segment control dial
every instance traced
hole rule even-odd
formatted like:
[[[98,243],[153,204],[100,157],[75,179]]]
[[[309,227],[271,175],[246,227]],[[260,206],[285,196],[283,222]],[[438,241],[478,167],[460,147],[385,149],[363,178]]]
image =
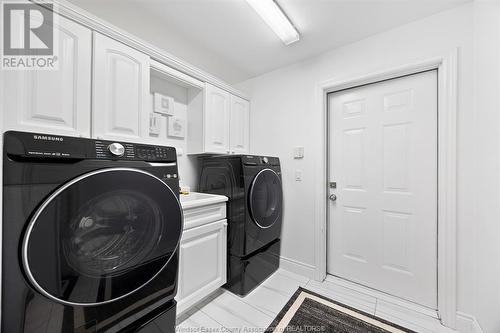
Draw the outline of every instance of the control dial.
[[[124,155],[125,149],[123,145],[119,143],[113,143],[108,146],[108,149],[112,155],[120,157]]]

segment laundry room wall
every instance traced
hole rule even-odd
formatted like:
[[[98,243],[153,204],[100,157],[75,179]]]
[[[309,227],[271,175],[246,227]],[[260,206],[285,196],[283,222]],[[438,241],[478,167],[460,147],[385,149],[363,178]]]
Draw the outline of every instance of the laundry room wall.
[[[187,155],[187,136],[181,139],[175,138],[170,137],[164,140],[161,144],[163,145],[176,147],[178,154],[177,159],[179,174],[179,179],[180,185],[185,185],[190,187],[191,191],[196,191],[198,187],[198,157],[194,155]],[[164,129],[166,126],[161,125]]]
[[[475,172],[468,175],[474,182],[469,190],[464,188],[464,192],[476,191],[475,199],[476,215],[467,217],[476,226],[476,249],[475,253],[476,267],[476,293],[477,319],[485,333],[500,332],[500,284],[499,280],[500,270],[500,138],[500,1],[476,0],[474,6],[474,105],[476,120],[475,132],[476,136],[474,144],[477,151],[475,160],[477,168]],[[473,203],[464,201],[465,206]]]
[[[127,1],[117,11],[116,2],[96,0],[70,0],[70,2],[106,21],[150,43],[195,66],[213,74],[229,83],[238,82],[247,77],[247,73],[241,69],[237,64],[230,63],[219,54],[215,54],[201,43],[189,39],[184,35],[179,34],[179,31],[175,29],[168,29],[162,28],[171,23],[161,18],[158,14],[147,10],[147,5],[142,1],[131,2]],[[142,20],[141,17],[148,17],[148,20]],[[189,8],[189,5],[183,9]]]
[[[459,51],[458,151],[458,310],[464,313],[475,314],[475,274],[476,232],[474,216],[474,176],[476,163],[473,102],[473,23],[474,3],[464,5],[397,28],[331,51],[321,55],[240,83],[238,87],[248,93],[252,99],[251,122],[251,146],[254,153],[280,156],[282,164],[284,195],[284,219],[282,235],[282,255],[287,265],[311,274],[315,266],[315,231],[316,193],[320,190],[315,170],[322,153],[319,144],[322,139],[319,129],[324,126],[322,115],[317,109],[316,88],[319,83],[331,79],[346,79],[449,54],[458,47]],[[304,146],[306,156],[302,159],[293,159],[294,146]],[[302,171],[303,181],[295,181],[295,170]]]
[[[161,122],[160,132],[157,136],[150,134],[150,139],[159,140],[159,144],[168,146],[172,146],[176,148],[178,154],[177,158],[180,184],[190,186],[191,190],[196,190],[198,185],[198,163],[197,156],[191,155],[187,155],[187,139],[190,134],[189,126],[183,137],[178,137],[170,136],[168,132],[168,122],[172,120],[170,116],[160,116]],[[174,111],[177,116],[187,119],[188,115],[188,94],[187,89],[152,76],[150,83],[150,92],[149,107],[151,112],[154,112],[154,92],[160,93],[164,95],[174,98]]]

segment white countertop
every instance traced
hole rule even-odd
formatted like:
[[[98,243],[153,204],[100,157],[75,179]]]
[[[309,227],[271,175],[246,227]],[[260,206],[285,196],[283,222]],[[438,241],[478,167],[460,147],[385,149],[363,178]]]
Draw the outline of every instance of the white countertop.
[[[180,202],[183,209],[184,210],[197,207],[205,206],[228,201],[228,199],[226,196],[211,194],[201,193],[195,192],[191,192],[187,195],[183,194],[180,195]]]

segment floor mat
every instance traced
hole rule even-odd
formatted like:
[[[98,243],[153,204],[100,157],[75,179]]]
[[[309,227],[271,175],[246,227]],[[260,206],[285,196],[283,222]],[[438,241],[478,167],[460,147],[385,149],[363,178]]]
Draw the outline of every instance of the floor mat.
[[[394,324],[382,319],[319,295],[303,288],[299,288],[281,311],[265,333],[299,332],[356,333],[403,333],[415,332]]]

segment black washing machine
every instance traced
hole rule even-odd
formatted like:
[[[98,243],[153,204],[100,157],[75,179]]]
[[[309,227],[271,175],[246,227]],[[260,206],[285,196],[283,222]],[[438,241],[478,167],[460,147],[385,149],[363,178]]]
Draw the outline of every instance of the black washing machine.
[[[3,177],[2,332],[16,333],[39,332],[55,333],[80,332],[175,332],[175,298],[177,284],[178,256],[177,250],[182,230],[183,218],[178,198],[178,173],[175,148],[30,133],[8,132],[4,136]]]
[[[201,192],[225,195],[229,198],[227,205],[228,231],[228,268],[226,289],[243,296],[247,294],[273,273],[279,266],[281,228],[282,222],[282,210],[283,202],[280,163],[277,157],[254,156],[244,155],[233,155],[229,156],[200,157],[200,175],[199,188]]]

